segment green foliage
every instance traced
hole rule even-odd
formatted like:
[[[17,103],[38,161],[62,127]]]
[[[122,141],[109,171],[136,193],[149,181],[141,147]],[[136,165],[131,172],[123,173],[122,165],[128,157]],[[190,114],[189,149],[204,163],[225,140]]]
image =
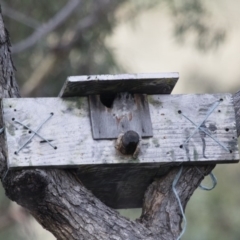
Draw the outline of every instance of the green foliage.
[[[114,52],[107,44],[105,39],[113,33],[115,28],[119,22],[128,20],[137,22],[137,16],[142,12],[151,9],[164,1],[162,0],[147,1],[141,0],[118,1],[114,0],[105,5],[103,0],[97,2],[92,0],[88,0],[81,3],[63,23],[45,36],[41,37],[34,45],[21,52],[13,54],[14,62],[18,70],[16,74],[20,86],[24,85],[23,90],[23,96],[56,96],[67,76],[72,75],[98,74],[109,73],[120,73],[125,71],[117,61]],[[204,50],[214,47],[224,40],[225,36],[225,30],[221,28],[213,29],[208,20],[211,15],[207,10],[204,2],[197,0],[189,0],[179,1],[169,0],[167,3],[172,14],[175,25],[175,35],[179,41],[184,41],[191,33],[195,33],[195,44],[197,48]],[[55,15],[69,2],[63,0],[55,1],[37,1],[33,3],[29,0],[24,2],[12,0],[6,2],[2,2],[4,11],[4,6],[16,10],[25,16],[32,27],[28,26],[19,20],[13,20],[9,15],[4,18],[7,29],[9,30],[14,50],[15,45],[28,37],[36,31],[43,23],[47,23]],[[42,73],[38,84],[30,91],[25,91],[25,86],[32,84],[29,79],[35,78],[36,71],[39,67]],[[57,59],[47,70],[40,68],[44,62],[50,55],[54,55]],[[78,26],[82,24],[88,24],[92,21],[95,23],[78,32]],[[75,34],[74,41],[68,41]]]
[[[214,172],[218,180],[218,184],[215,189],[209,192],[207,191],[197,190],[194,194],[186,209],[188,224],[187,230],[185,235],[183,239],[187,240],[194,239],[194,240],[211,239],[225,240],[226,239],[232,240],[239,239],[240,234],[239,223],[240,225],[240,220],[238,212],[238,207],[240,199],[240,192],[236,184],[239,179],[239,171],[236,165],[219,165]],[[206,185],[211,186],[211,183],[204,180],[203,184]]]
[[[10,200],[6,198],[4,190],[1,184],[0,185],[0,227],[1,225],[0,234],[0,240],[15,240],[18,235],[18,230],[17,225],[11,225],[9,228],[7,221],[3,219],[5,218],[3,216],[8,213],[9,210]],[[18,238],[19,240],[23,240],[25,239],[20,236]],[[6,227],[4,227],[5,225],[6,223]]]
[[[56,63],[43,77],[41,83],[27,96],[57,96],[67,76],[74,75],[114,73],[124,72],[123,68],[117,61],[114,52],[106,43],[106,38],[111,35],[120,21],[133,21],[137,24],[139,13],[151,9],[164,0],[155,0],[151,1],[141,0],[118,1],[112,0],[111,8],[106,7],[101,8],[102,1],[89,0],[82,3],[65,22],[42,38],[33,46],[19,53],[13,54],[14,62],[17,69],[16,76],[20,85],[24,85],[44,61],[51,55],[58,57]],[[240,195],[236,184],[239,179],[237,170],[232,166],[225,172],[226,166],[217,169],[219,183],[216,189],[211,192],[196,191],[187,208],[187,217],[188,223],[187,232],[183,239],[239,239],[240,234],[239,227],[240,222],[237,212],[238,203],[240,199]],[[171,13],[175,26],[174,32],[175,36],[181,43],[185,42],[189,45],[189,38],[197,48],[205,51],[216,47],[225,40],[226,30],[221,26],[216,26],[211,23],[212,16],[205,1],[197,0],[185,0],[179,1],[167,0],[166,3]],[[23,14],[29,20],[29,25],[24,24],[18,20],[14,20],[8,16],[4,16],[5,24],[10,34],[13,46],[20,41],[25,39],[32,34],[38,27],[47,22],[66,5],[67,0],[51,0],[34,1],[27,0],[23,1],[9,0],[4,2],[3,7],[4,13],[4,6],[14,9]],[[77,26],[84,23],[89,16],[97,19],[92,26],[82,30],[70,46],[66,46],[69,38],[77,32]],[[14,227],[0,233],[0,239],[12,240],[16,233]],[[2,209],[7,208],[9,201],[3,198],[3,189],[0,193],[0,200]],[[133,214],[129,210],[124,214],[133,218],[140,214],[139,210]],[[199,89],[203,84],[202,78],[199,82]],[[221,180],[221,176],[231,176]],[[48,81],[43,85],[44,79]],[[217,86],[211,86],[212,90]],[[199,90],[204,92],[204,88]],[[122,215],[124,211],[120,211]]]
[[[205,51],[214,48],[218,47],[225,39],[226,35],[226,30],[221,26],[214,26],[211,20],[211,14],[208,10],[205,2],[201,0],[189,0],[179,1],[171,0],[167,1],[172,12],[173,17],[175,21],[175,35],[178,39],[178,40],[182,42],[186,41],[186,39],[191,37],[191,35],[195,35],[195,47],[199,49]]]
[[[54,54],[58,57],[58,62],[49,75],[45,76],[48,80],[48,86],[40,90],[36,89],[32,96],[38,94],[42,96],[50,95],[58,93],[67,76],[72,75],[78,75],[104,73],[112,73],[121,72],[122,68],[117,63],[113,52],[105,43],[105,38],[111,34],[116,24],[115,12],[122,4],[114,3],[105,15],[105,9],[102,9],[93,1],[88,1],[79,6],[66,21],[47,36],[39,40],[35,46],[17,54],[13,54],[14,62],[18,69],[17,78],[20,85],[24,84],[39,65],[50,52]],[[21,12],[28,17],[30,22],[34,17],[34,21],[40,25],[53,17],[66,3],[66,1],[40,1],[33,5],[31,1],[23,3],[15,1],[8,1],[7,6],[16,9],[21,9]],[[11,34],[12,45],[27,37],[32,34],[35,30],[17,21],[14,21],[10,18],[5,18],[5,23],[7,28]],[[69,47],[64,46],[64,38],[68,38],[77,27],[83,21],[97,8],[101,10],[98,11],[99,16],[95,16],[100,19],[91,27],[86,31],[82,31],[73,44]]]

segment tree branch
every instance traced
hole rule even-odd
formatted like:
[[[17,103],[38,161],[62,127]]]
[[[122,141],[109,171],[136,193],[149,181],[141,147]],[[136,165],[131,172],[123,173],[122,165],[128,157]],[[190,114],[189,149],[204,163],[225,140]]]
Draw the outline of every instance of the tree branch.
[[[2,157],[1,155],[1,178],[8,197],[14,201],[27,208],[32,214],[44,227],[50,231],[59,239],[123,239],[154,239],[151,232],[141,224],[131,221],[119,216],[117,212],[106,206],[92,195],[89,191],[82,186],[76,175],[68,171],[60,170],[32,170],[12,171],[8,172],[6,167],[5,141],[1,134]],[[0,38],[4,44],[0,50],[0,56],[5,61],[0,63],[3,70],[11,68],[11,74],[6,77],[0,71],[0,79],[3,84],[0,93],[5,97],[10,97],[17,93],[14,83],[15,78],[9,50],[7,59],[4,59],[5,53],[1,52],[2,48],[9,49],[9,42],[7,34],[0,28]],[[5,95],[3,90],[10,84],[13,93]],[[0,27],[4,26],[0,18]]]
[[[24,15],[24,14],[13,9],[9,7],[2,1],[0,1],[1,5],[2,3],[3,15],[8,17],[23,24],[27,26],[35,29],[39,27],[40,25],[40,23],[34,19],[28,16]]]
[[[121,1],[121,3],[118,2],[120,1],[103,1],[102,5],[99,3],[91,13],[84,18],[79,21],[73,29],[69,31],[68,36],[71,36],[71,38],[67,38],[67,40],[63,39],[55,48],[56,50],[63,49],[69,49],[73,47],[79,40],[80,37],[91,28],[96,25],[102,22],[102,21],[108,14],[108,13],[112,12],[116,9],[118,5],[123,3],[125,1]]]
[[[53,71],[55,67],[62,59],[61,57],[64,52],[65,58],[69,54],[70,50],[76,45],[81,37],[88,31],[94,27],[98,27],[101,23],[103,19],[107,17],[108,13],[115,11],[115,8],[120,4],[119,1],[104,1],[103,5],[99,4],[93,10],[88,16],[82,19],[71,29],[66,31],[63,35],[61,39],[57,41],[54,46],[52,46],[47,54],[42,60],[39,65],[24,84],[22,87],[21,92],[23,96],[29,96],[37,89],[41,86],[48,75],[49,71]]]
[[[69,0],[65,6],[52,18],[46,23],[42,25],[30,36],[16,44],[15,43],[12,47],[12,52],[13,54],[21,52],[35,45],[39,40],[58,27],[66,21],[66,19],[70,17],[72,13],[82,2],[81,0]]]
[[[179,168],[177,167],[172,168],[164,177],[155,181],[148,189],[145,195],[142,217],[137,221],[130,221],[121,216],[115,211],[106,206],[82,185],[74,170],[42,170],[38,169],[15,171],[7,171],[6,163],[5,142],[3,135],[0,135],[1,147],[0,175],[8,197],[28,209],[33,216],[47,229],[53,233],[59,239],[67,239],[71,240],[80,239],[99,240],[104,239],[117,239],[122,240],[129,239],[133,240],[142,239],[154,240],[165,239],[167,240],[176,239],[180,232],[181,216],[179,212],[178,204],[172,192],[171,187],[173,181]],[[0,15],[0,80],[1,84],[0,93],[1,97],[9,97],[18,96],[18,90],[15,80],[9,47],[9,40]],[[192,194],[199,184],[203,177],[195,167],[185,166],[182,174],[176,187],[184,209]],[[208,174],[214,167],[214,165],[198,167],[204,174]],[[240,106],[234,105],[238,114]],[[240,96],[234,94],[234,98]]]
[[[29,78],[23,85],[21,89],[21,93],[23,97],[28,96],[41,86],[46,78],[46,76],[49,76],[49,73],[53,71],[58,62],[62,60],[58,58],[56,53],[50,52],[42,60],[39,64],[39,65],[33,72]]]
[[[60,170],[30,170],[19,172],[9,177],[5,185],[6,192],[7,196],[29,210],[34,217],[48,230],[52,232],[58,239],[96,239],[94,240],[107,239],[155,239],[151,232],[141,224],[128,220],[121,216],[114,210],[106,206],[96,198],[86,189],[82,186],[78,178],[71,172]]]
[[[14,69],[14,68],[10,52],[10,43],[8,33],[5,29],[1,13],[0,16],[0,98],[15,97],[19,97],[19,89],[17,84],[15,80]],[[4,170],[5,172],[7,167],[6,158],[6,151],[5,140],[2,133],[1,133],[0,138],[0,176],[2,177]],[[3,126],[2,117],[0,117],[0,126]]]
[[[182,215],[174,194],[172,190],[172,183],[175,177],[179,170],[179,167],[171,169],[167,175],[163,176],[162,178],[155,181],[151,184],[145,194],[143,206],[143,211],[140,220],[145,226],[151,228],[152,232],[158,231],[162,233],[163,239],[176,239],[179,234],[181,230]],[[185,166],[182,173],[177,186],[177,191],[181,200],[184,210],[186,205],[194,191],[199,185],[205,176],[209,174],[213,169],[216,165],[208,165],[204,166],[198,167]],[[240,137],[240,91],[239,91],[233,95],[234,107],[236,115],[237,126],[237,136]]]
[[[143,206],[143,211],[141,216],[140,221],[141,222],[154,233],[160,232],[163,239],[177,239],[181,231],[182,214],[180,210],[179,205],[174,194],[172,190],[172,184],[175,177],[179,170],[179,167],[175,167],[170,170],[169,173],[160,179],[154,181],[148,188],[145,194]],[[190,198],[195,190],[199,185],[205,176],[209,174],[216,165],[207,165],[202,167],[198,167],[198,169],[195,167],[184,166],[181,176],[178,182],[176,188],[184,210]]]

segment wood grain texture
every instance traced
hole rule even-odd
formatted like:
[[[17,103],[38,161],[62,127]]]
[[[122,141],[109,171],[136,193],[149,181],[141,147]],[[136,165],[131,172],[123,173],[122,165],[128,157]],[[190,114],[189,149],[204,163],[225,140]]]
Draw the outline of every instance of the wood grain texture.
[[[181,224],[183,218],[180,210],[179,206],[172,190],[172,184],[174,179],[179,171],[180,167],[176,167],[171,169],[166,175],[156,180],[150,185],[145,193],[143,204],[142,213],[140,220],[141,223],[153,232],[161,232],[161,236],[160,239],[168,240],[171,239],[177,239],[182,229]],[[196,190],[203,179],[205,175],[206,176],[215,168],[216,164],[206,164],[208,165],[198,166],[198,170],[195,166],[184,166],[183,171],[176,187],[176,191],[177,191],[184,210],[185,211],[187,204],[195,190]],[[240,90],[238,92],[232,95],[234,103],[234,108],[237,115],[237,127],[238,132],[237,136],[238,138],[240,134],[239,124],[240,116],[239,112],[240,107],[240,103],[239,99],[240,95]]]
[[[94,165],[82,166],[77,169],[77,175],[83,184],[99,199],[108,206],[112,208],[118,209],[135,208],[142,208],[143,202],[144,194],[150,184],[156,179],[161,177],[166,174],[169,170],[171,166],[170,164],[163,165],[157,164],[154,165],[150,164],[128,164],[126,167],[126,164],[119,164],[114,166],[110,165]]]
[[[236,118],[236,127],[238,135],[240,135],[240,91],[236,92],[234,95],[233,93],[234,106]]]
[[[152,125],[149,110],[147,95],[139,94],[120,93],[116,95],[111,108],[108,108],[101,103],[99,95],[95,95],[89,96],[90,112],[92,131],[94,139],[116,139],[120,134],[129,130],[132,130],[136,132],[142,137],[153,137],[152,129]]]
[[[238,149],[235,117],[231,94],[216,94],[212,95],[155,95],[149,97],[149,106],[153,129],[153,138],[142,139],[141,144],[141,149],[137,159],[135,160],[130,156],[124,156],[115,149],[115,140],[93,140],[91,132],[91,128],[87,98],[69,98],[65,99],[53,98],[23,99],[3,99],[4,115],[4,119],[6,130],[6,136],[8,147],[8,159],[10,168],[39,166],[37,167],[52,166],[72,167],[80,165],[99,164],[144,163],[170,163],[168,162],[203,163],[212,162],[216,163],[237,162],[239,158]],[[195,126],[180,114],[177,112],[180,110],[197,124],[203,120],[209,110],[220,98],[224,99],[205,122],[206,127],[213,137],[226,146],[229,151],[227,151],[220,146],[208,136],[202,136],[198,130],[192,137],[186,147],[181,147],[189,136],[194,132]],[[30,136],[29,131],[11,120],[14,118],[35,130],[53,111],[55,115],[40,129],[39,133],[53,144],[58,149],[54,149],[47,143],[42,143],[42,139],[36,136],[32,140],[18,155],[14,154]]]
[[[169,94],[173,89],[179,77],[179,73],[146,73],[144,74],[128,74],[106,75],[100,75],[78,76],[74,76],[68,77],[59,95],[61,97],[69,97],[84,96],[100,94],[126,92],[134,93],[153,94]]]
[[[45,170],[34,169],[30,170],[8,171],[7,166],[6,153],[7,151],[4,136],[2,133],[0,136],[1,145],[0,154],[0,175],[5,192],[8,197],[28,210],[38,221],[44,228],[53,233],[57,240],[78,240],[83,239],[96,240],[117,239],[121,240],[132,239],[144,239],[152,240],[159,239],[159,234],[155,237],[150,230],[141,224],[126,219],[105,205],[91,194],[80,182],[78,178],[72,173],[63,169]],[[0,8],[0,70],[0,97],[18,97],[19,93],[14,74],[13,63],[12,65],[10,50],[10,43],[8,35],[4,26]],[[109,11],[113,11],[113,6],[118,6],[119,2],[114,0],[106,4]],[[2,114],[1,117],[1,126],[3,126],[2,121]],[[109,15],[104,13],[103,17]],[[101,17],[96,19],[102,19]]]
[[[124,240],[128,239],[161,240],[176,240],[181,230],[181,216],[178,203],[172,192],[172,182],[178,172],[179,168],[173,168],[163,177],[153,182],[149,187],[146,193],[143,206],[143,214],[140,220],[132,221],[120,216],[117,212],[109,208],[91,194],[79,181],[74,172],[60,169],[38,169],[14,171],[7,171],[6,164],[4,134],[0,135],[1,141],[1,170],[0,175],[6,195],[11,199],[27,209],[38,221],[42,226],[54,234],[57,239],[70,240],[77,240],[81,239],[98,240],[115,239]],[[3,97],[9,97],[18,96],[18,91],[16,84],[12,63],[10,60],[9,39],[5,37],[5,29],[0,13],[0,35],[1,39],[0,64],[2,71],[0,71],[0,95]],[[182,175],[176,187],[184,209],[194,191],[204,177],[198,172],[194,166],[184,166]],[[209,174],[215,165],[209,165],[198,168],[206,175]],[[234,105],[236,112],[239,112],[240,105]],[[111,1],[111,4],[119,3],[119,1]],[[238,96],[233,95],[234,98]]]

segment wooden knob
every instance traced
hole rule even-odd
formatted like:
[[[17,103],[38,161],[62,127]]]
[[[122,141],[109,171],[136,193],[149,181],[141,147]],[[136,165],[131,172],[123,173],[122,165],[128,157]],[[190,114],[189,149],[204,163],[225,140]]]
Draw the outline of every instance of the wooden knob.
[[[123,134],[120,134],[117,140],[116,145],[115,147],[123,154],[128,155],[132,155],[134,159],[135,158],[136,158],[139,152],[140,148],[140,138],[138,133],[134,131],[130,130]]]
[[[122,137],[122,146],[124,149],[125,154],[134,154],[134,152],[135,152],[139,142],[140,138],[137,132],[133,131],[129,130],[131,131],[127,131]]]

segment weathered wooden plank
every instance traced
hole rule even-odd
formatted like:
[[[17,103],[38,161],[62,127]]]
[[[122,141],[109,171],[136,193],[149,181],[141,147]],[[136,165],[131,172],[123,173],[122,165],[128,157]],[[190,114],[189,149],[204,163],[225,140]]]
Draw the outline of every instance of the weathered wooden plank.
[[[99,75],[73,76],[68,77],[59,95],[61,97],[69,97],[84,96],[100,94],[105,94],[110,93],[112,94],[122,92],[138,93],[149,94],[169,94],[173,89],[179,77],[179,73],[155,73],[135,74]]]
[[[140,152],[136,160],[130,156],[124,156],[115,149],[115,140],[93,140],[91,132],[91,128],[87,98],[69,98],[65,99],[55,98],[23,99],[3,99],[3,115],[5,127],[5,132],[8,148],[8,163],[10,168],[55,166],[56,167],[70,167],[82,165],[138,163],[147,163],[151,164],[158,163],[178,163],[182,162],[187,163],[226,163],[237,162],[239,158],[236,130],[235,116],[233,106],[231,94],[219,94],[209,95],[155,95],[149,96],[149,106],[153,129],[153,138],[143,138],[141,142]],[[51,142],[57,149],[52,148],[50,145],[37,136],[33,137],[30,143],[17,154],[14,153],[27,141],[32,134],[29,130],[16,123],[16,120],[36,130],[40,124],[49,116],[52,111],[55,114],[42,127],[39,131],[39,134]],[[218,143],[202,132],[198,130],[190,139],[187,145],[183,144],[195,130],[195,126],[182,115],[186,116],[197,124],[198,124],[204,119],[208,112],[220,99],[223,99],[205,122],[204,127]],[[221,143],[226,149],[218,144]],[[182,111],[181,115],[178,111]]]
[[[102,104],[100,100],[100,95],[95,95],[89,96],[90,111],[92,127],[93,139],[114,139],[118,138],[119,134],[131,130],[138,132],[139,136],[146,137],[152,137],[152,125],[149,110],[147,96],[148,95],[138,94],[120,93],[116,95],[116,96],[111,107],[107,107]]]
[[[94,193],[94,195],[100,199],[107,205],[113,208],[121,209],[122,208],[137,208],[142,207],[143,200],[144,194],[147,188],[155,179],[160,177],[169,171],[170,166],[164,166],[157,164],[153,165],[145,164],[141,165],[137,164],[128,164],[127,166],[122,164],[118,164],[113,166],[109,165],[96,166],[90,165],[86,166],[82,166],[78,168],[77,173],[83,184],[90,190]]]

